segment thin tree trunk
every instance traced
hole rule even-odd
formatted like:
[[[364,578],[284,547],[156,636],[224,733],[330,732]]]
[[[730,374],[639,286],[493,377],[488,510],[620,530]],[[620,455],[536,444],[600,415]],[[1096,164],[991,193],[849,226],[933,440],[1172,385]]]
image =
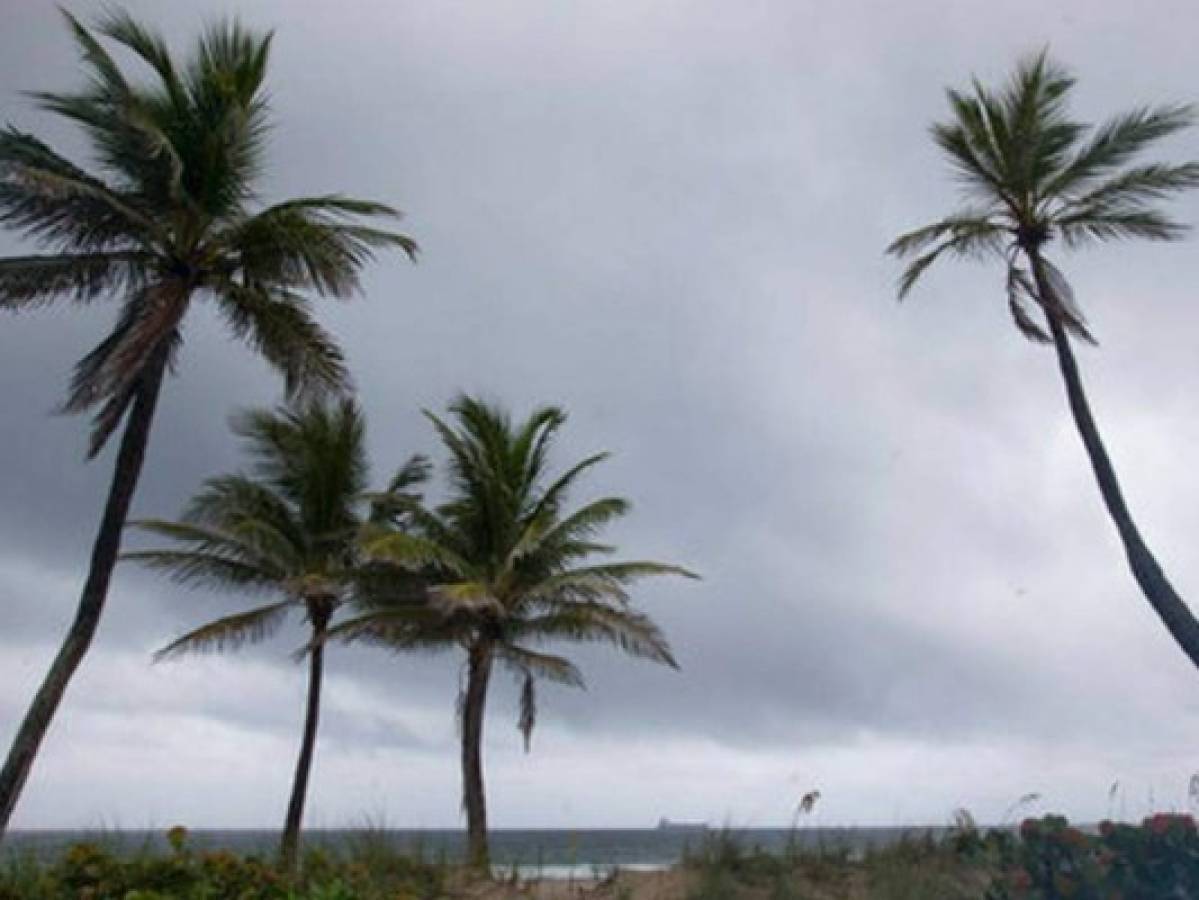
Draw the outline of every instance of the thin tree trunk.
[[[298,853],[300,834],[308,782],[312,764],[319,719],[320,699],[323,670],[324,637],[332,610],[327,605],[313,606],[310,614],[312,629],[312,649],[309,654],[310,664],[306,714],[300,751],[296,767],[281,843],[281,859],[286,870],[294,873],[299,861]]]
[[[1091,463],[1105,505],[1122,541],[1132,573],[1143,594],[1175,640],[1195,666],[1199,668],[1199,622],[1175,591],[1142,538],[1125,503],[1117,477],[1090,410],[1068,336],[1058,317],[1047,310],[1047,317],[1074,420]],[[1038,292],[1044,297],[1053,297],[1039,254],[1033,250],[1028,253]]]
[[[479,869],[486,869],[489,864],[489,856],[482,760],[482,741],[485,709],[489,679],[493,660],[491,645],[485,640],[479,640],[469,649],[467,683],[462,710],[462,741],[463,803],[467,817],[468,845],[468,864]]]
[[[71,679],[89,648],[98,626],[119,552],[121,536],[143,464],[151,425],[167,364],[167,350],[165,346],[151,360],[143,374],[125,426],[101,523],[94,542],[88,574],[81,594],[76,616],[65,639],[16,734],[0,775],[0,835],[2,839],[42,742]]]

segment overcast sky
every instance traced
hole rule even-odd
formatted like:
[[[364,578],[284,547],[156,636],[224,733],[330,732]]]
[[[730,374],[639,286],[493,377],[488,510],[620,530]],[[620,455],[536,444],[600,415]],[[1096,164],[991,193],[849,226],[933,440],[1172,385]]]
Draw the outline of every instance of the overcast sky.
[[[758,826],[787,823],[802,792],[820,788],[817,823],[882,825],[945,822],[957,806],[996,822],[1022,793],[1042,793],[1041,808],[1084,819],[1187,806],[1187,780],[1199,767],[1199,678],[1134,587],[1072,427],[1052,352],[1023,341],[1009,322],[997,267],[948,263],[900,307],[893,296],[898,267],[881,252],[894,235],[947,213],[959,198],[926,130],[945,111],[943,87],[1003,77],[1020,54],[1046,45],[1079,76],[1075,111],[1089,121],[1140,103],[1199,98],[1193,53],[1199,10],[1193,3],[1056,2],[837,2],[662,0],[581,3],[432,0],[144,0],[129,6],[183,49],[202,24],[232,10],[251,26],[278,30],[268,78],[275,120],[262,199],[338,191],[400,205],[424,251],[418,266],[382,258],[366,272],[364,297],[323,315],[345,346],[367,411],[377,483],[411,452],[438,453],[420,408],[442,409],[458,390],[480,392],[520,412],[547,402],[570,410],[556,458],[564,465],[600,448],[614,451],[588,488],[631,497],[635,511],[613,534],[628,555],[680,562],[704,574],[702,583],[647,583],[638,596],[671,638],[683,671],[661,670],[602,649],[577,650],[589,691],[545,689],[531,755],[522,753],[511,680],[496,679],[486,741],[488,792],[494,826],[648,826],[661,817]],[[150,665],[151,652],[181,630],[238,607],[239,598],[178,590],[146,573],[120,568],[100,632],[52,728],[15,818],[15,826],[278,826],[298,743],[305,672],[288,660],[301,631],[234,655]],[[55,415],[73,362],[109,327],[111,306],[63,307],[0,320],[0,743],[6,746],[73,613],[113,456],[84,464],[86,421]],[[1199,604],[1196,326],[1199,244],[1111,247],[1060,259],[1102,345],[1078,351],[1096,413],[1144,533],[1183,596]],[[460,660],[333,649],[307,820],[314,825],[454,826],[460,819],[454,704]],[[200,308],[191,315],[181,369],[165,390],[134,515],[173,517],[203,479],[241,464],[225,420],[234,407],[277,401],[279,382]],[[79,157],[78,137],[31,106],[21,91],[77,86],[81,67],[54,3],[0,0],[0,117]],[[1199,156],[1199,130],[1163,149]],[[32,251],[10,235],[0,235],[0,255]],[[1195,199],[1175,208],[1184,221],[1199,221]],[[98,4],[68,3],[86,18]]]

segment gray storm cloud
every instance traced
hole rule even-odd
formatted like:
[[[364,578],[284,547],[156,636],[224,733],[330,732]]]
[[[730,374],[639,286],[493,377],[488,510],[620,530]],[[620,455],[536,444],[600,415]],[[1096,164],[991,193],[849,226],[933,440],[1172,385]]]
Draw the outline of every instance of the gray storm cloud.
[[[961,804],[990,819],[1028,789],[1075,817],[1102,816],[1111,781],[1182,805],[1199,732],[1199,687],[1131,582],[1071,427],[1051,354],[1021,341],[1006,319],[1001,272],[985,266],[945,266],[901,308],[894,301],[895,266],[881,252],[894,234],[932,219],[955,203],[953,182],[926,135],[947,85],[1002,76],[1019,53],[1047,44],[1079,75],[1078,113],[1091,120],[1136,104],[1196,97],[1191,40],[1199,11],[1183,2],[1150,18],[1123,4],[870,3],[511,3],[246,0],[237,12],[251,25],[278,29],[270,81],[275,119],[265,197],[339,190],[400,205],[425,251],[418,267],[387,259],[370,268],[363,298],[323,317],[344,342],[367,412],[377,482],[411,452],[437,452],[420,408],[440,408],[459,390],[480,391],[520,409],[551,401],[571,411],[558,460],[610,448],[590,487],[634,499],[635,512],[614,536],[636,556],[675,560],[702,572],[703,583],[649,585],[641,597],[671,637],[684,671],[668,673],[593,650],[580,651],[589,691],[547,690],[532,755],[522,756],[514,723],[515,692],[502,681],[489,725],[489,774],[496,825],[647,824],[664,815],[784,823],[798,794],[819,784],[827,823],[942,821]],[[273,824],[298,735],[302,675],[287,658],[299,635],[229,657],[151,666],[150,653],[179,629],[236,604],[123,570],[96,646],[55,725],[15,823],[23,826],[107,823]],[[112,459],[83,464],[85,422],[55,415],[72,364],[99,336],[112,310],[63,308],[0,320],[0,616],[0,741],[7,739],[72,610]],[[1199,383],[1193,348],[1199,243],[1110,248],[1062,260],[1103,346],[1083,353],[1084,376],[1134,509],[1182,594],[1199,603],[1199,479],[1190,463]],[[453,825],[459,804],[452,716],[458,661],[352,651],[331,654],[329,700],[314,777],[314,821],[338,826],[384,811],[392,825]],[[173,516],[202,479],[240,464],[225,420],[234,407],[277,399],[271,375],[198,309],[178,377],[167,385],[135,514]],[[74,85],[80,71],[53,3],[0,0],[0,114],[76,153],[78,138],[35,111],[20,91]],[[229,4],[144,1],[129,8],[180,42]],[[1199,156],[1199,131],[1171,147]],[[0,254],[26,252],[12,235],[2,235]]]

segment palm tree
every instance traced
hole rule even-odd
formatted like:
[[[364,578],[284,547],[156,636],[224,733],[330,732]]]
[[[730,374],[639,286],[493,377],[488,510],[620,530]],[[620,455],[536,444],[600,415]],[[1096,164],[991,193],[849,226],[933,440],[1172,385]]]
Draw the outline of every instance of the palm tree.
[[[463,801],[468,823],[468,861],[485,868],[489,859],[482,759],[484,713],[493,666],[497,661],[522,678],[519,725],[527,746],[536,718],[535,678],[545,678],[565,685],[582,686],[582,674],[567,658],[540,650],[539,643],[555,640],[611,642],[630,655],[678,668],[664,637],[651,619],[631,606],[626,586],[643,577],[673,574],[694,577],[682,567],[653,562],[584,562],[615,550],[594,540],[599,530],[629,510],[627,500],[608,496],[567,511],[567,492],[583,474],[608,456],[604,453],[590,456],[551,480],[547,462],[552,442],[567,416],[555,407],[540,408],[517,426],[502,410],[463,396],[449,407],[458,427],[426,412],[450,455],[449,499],[435,509],[411,503],[405,527],[368,526],[363,541],[368,556],[425,578],[429,603],[414,609],[405,591],[398,602],[380,591],[365,595],[360,615],[332,629],[331,636],[347,641],[365,640],[398,650],[460,648],[466,654],[465,685],[459,699]]]
[[[0,222],[37,244],[44,254],[0,259],[0,309],[27,310],[68,298],[82,304],[105,297],[120,307],[113,330],[77,364],[65,408],[72,412],[95,411],[88,456],[94,457],[124,421],[113,477],[75,619],[16,735],[0,776],[0,838],[3,833],[55,712],[96,631],[119,550],[120,538],[139,475],[162,382],[179,354],[185,318],[194,299],[210,300],[233,332],[284,376],[288,395],[344,389],[349,380],[338,344],[312,318],[310,296],[347,297],[356,291],[360,270],[376,249],[398,248],[412,255],[416,245],[406,236],[364,224],[366,220],[399,216],[390,206],[333,195],[301,198],[255,210],[253,186],[261,171],[268,120],[263,84],[272,39],[227,22],[210,28],[199,40],[186,66],[177,65],[162,39],[123,12],[113,12],[91,30],[65,15],[90,76],[84,89],[75,94],[34,94],[41,107],[80,127],[95,154],[96,174],[88,173],[33,136],[10,127],[0,131]],[[153,81],[128,79],[101,42],[106,37],[147,66]]]
[[[302,613],[310,626],[308,695],[302,740],[282,837],[281,855],[288,868],[296,863],[301,823],[318,724],[325,635],[335,610],[349,597],[364,569],[357,548],[358,532],[364,522],[368,468],[364,442],[365,422],[355,402],[346,399],[335,406],[318,403],[272,411],[253,411],[235,418],[233,426],[254,461],[252,475],[236,474],[210,479],[190,503],[180,521],[145,520],[134,523],[138,528],[174,542],[175,549],[130,551],[122,556],[167,573],[176,581],[187,585],[272,595],[271,602],[210,622],[178,638],[156,654],[157,660],[191,652],[223,651],[270,638],[292,610]],[[389,487],[388,497],[408,496],[405,491],[424,480],[428,470],[423,459],[415,457],[400,470]],[[380,503],[369,511],[380,522]]]
[[[891,244],[887,252],[911,259],[900,280],[900,299],[939,257],[1000,257],[1006,264],[1007,300],[1015,325],[1028,340],[1053,344],[1072,412],[1106,506],[1125,549],[1132,573],[1150,605],[1194,664],[1199,666],[1199,623],[1174,590],[1135,525],[1090,410],[1071,345],[1071,337],[1095,343],[1067,280],[1043,252],[1050,241],[1059,238],[1066,248],[1115,239],[1177,240],[1186,229],[1159,209],[1156,202],[1199,185],[1199,163],[1134,163],[1134,158],[1149,145],[1192,124],[1196,116],[1190,106],[1142,107],[1118,116],[1093,129],[1068,117],[1067,100],[1075,80],[1041,53],[1022,61],[1008,84],[995,92],[974,81],[970,94],[948,90],[952,119],[932,126],[933,139],[949,158],[970,199],[963,208],[934,224],[903,235]]]

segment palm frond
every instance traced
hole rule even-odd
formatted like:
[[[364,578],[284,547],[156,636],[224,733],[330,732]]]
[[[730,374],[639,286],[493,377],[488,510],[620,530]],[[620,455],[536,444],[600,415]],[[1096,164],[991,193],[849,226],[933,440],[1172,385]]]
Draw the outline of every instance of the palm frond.
[[[364,552],[368,557],[389,562],[408,570],[417,571],[431,566],[465,577],[471,572],[471,565],[451,549],[435,541],[413,534],[391,531],[381,533],[369,528],[364,534],[362,542]]]
[[[519,674],[528,675],[570,687],[585,688],[585,682],[581,672],[571,661],[562,656],[540,652],[511,643],[503,643],[496,646],[497,656],[504,664]]]
[[[427,483],[432,471],[432,462],[422,454],[414,454],[396,471],[388,485],[387,492],[392,493],[404,492],[411,488],[421,486]]]
[[[700,577],[682,567],[652,562],[624,562],[582,567],[551,575],[524,589],[523,594],[526,601],[535,604],[563,602],[612,600],[624,604],[628,604],[629,598],[626,588],[632,582],[642,578],[665,575],[675,575],[695,579]]]
[[[351,389],[351,379],[341,350],[334,338],[317,323],[308,311],[306,301],[299,295],[277,288],[272,290],[264,286],[249,287],[228,283],[217,294],[219,306],[235,336],[244,340],[275,369],[283,376],[286,396],[291,399],[308,400],[331,394],[346,392]]]
[[[543,678],[557,683],[580,688],[585,687],[581,672],[568,660],[562,657],[538,652],[511,644],[497,645],[496,651],[501,661],[520,676],[522,681],[517,728],[522,736],[525,753],[530,751],[532,734],[537,720],[536,678]]]
[[[1189,105],[1169,105],[1156,107],[1141,107],[1115,117],[1100,126],[1090,140],[1080,148],[1054,181],[1045,189],[1048,195],[1060,195],[1087,189],[1097,179],[1106,178],[1151,144],[1191,125],[1195,119],[1195,109]]]
[[[535,680],[531,674],[526,674],[523,679],[519,705],[519,713],[517,726],[522,736],[525,754],[531,750],[531,739],[537,718],[537,705]]]
[[[1039,301],[1048,314],[1055,316],[1067,330],[1093,345],[1097,343],[1088,328],[1085,317],[1075,299],[1073,289],[1064,275],[1054,264],[1040,256],[1036,263],[1040,265],[1044,285],[1048,290],[1048,295],[1038,294]]]
[[[590,502],[561,520],[544,513],[528,522],[520,539],[513,547],[504,567],[509,570],[515,567],[521,559],[545,548],[549,555],[560,561],[577,556],[579,552],[605,552],[611,549],[603,545],[593,544],[586,540],[599,532],[604,526],[627,514],[631,504],[623,498],[609,497]]]
[[[426,608],[414,606],[406,610],[396,609],[372,612],[346,620],[331,627],[325,639],[346,644],[365,643],[398,653],[411,651],[437,653],[458,648],[471,631],[460,622],[450,620]]]
[[[111,9],[106,11],[96,27],[99,33],[115,41],[134,53],[156,73],[173,104],[178,108],[185,108],[189,102],[184,87],[169,50],[161,35],[147,28],[136,20],[130,13],[122,9]]]
[[[241,613],[222,618],[189,632],[155,653],[154,658],[158,661],[190,653],[223,652],[227,650],[235,650],[247,643],[258,643],[272,636],[282,624],[295,601],[288,599]]]
[[[398,248],[413,258],[417,250],[415,242],[405,235],[355,224],[347,215],[397,215],[390,207],[339,197],[328,197],[289,201],[269,208],[232,228],[220,240],[238,255],[247,284],[263,283],[315,290],[321,296],[345,297],[357,291],[359,271],[378,249]]]
[[[905,269],[900,279],[898,295],[901,300],[905,298],[925,271],[946,252],[964,258],[979,258],[993,254],[1002,254],[1011,237],[1010,231],[994,219],[979,211],[971,210],[946,218],[934,224],[902,235],[890,244],[886,252],[901,258],[920,253]]]
[[[0,258],[0,309],[21,310],[47,304],[64,297],[70,297],[77,302],[87,302],[99,296],[140,290],[144,283],[146,265],[150,259],[144,254],[130,251],[83,254],[60,254],[52,256],[33,256]]]
[[[208,578],[208,563],[212,564],[212,571],[218,574],[227,570],[232,577],[244,578],[245,582],[277,587],[299,567],[298,549],[267,522],[260,519],[227,522],[229,528],[213,528],[187,521],[179,522],[157,519],[145,519],[132,521],[129,526],[187,547],[181,551],[148,550],[126,553],[122,558],[139,560],[154,568],[170,572],[173,579],[179,582],[221,586],[219,582]],[[227,586],[237,586],[243,582],[231,581]]]
[[[234,591],[253,589],[269,591],[278,589],[278,580],[259,567],[234,559],[196,551],[149,550],[122,552],[120,560],[140,563],[148,568],[161,570],[168,573],[173,581],[195,587]]]
[[[428,481],[432,471],[432,462],[422,454],[414,454],[396,471],[388,485],[386,491],[364,495],[364,499],[370,503],[370,522],[377,525],[390,524],[397,527],[406,519],[409,512],[421,502],[423,496],[410,490],[419,487]]]
[[[1192,162],[1179,165],[1153,164],[1131,167],[1064,204],[1061,214],[1066,215],[1078,210],[1098,210],[1112,212],[1139,210],[1148,202],[1167,198],[1178,192],[1199,187],[1199,163]]]
[[[1007,202],[1002,157],[993,142],[993,136],[987,127],[983,111],[978,101],[950,89],[946,95],[955,118],[951,122],[935,123],[930,130],[934,141],[948,157],[962,186],[971,194],[988,202]]]
[[[1036,343],[1049,343],[1052,339],[1036,320],[1027,302],[1034,302],[1040,309],[1040,301],[1029,273],[1012,262],[1008,268],[1007,288],[1009,307],[1014,323],[1023,336]]]
[[[1081,208],[1056,220],[1055,228],[1069,247],[1077,246],[1096,241],[1136,239],[1159,241],[1174,241],[1184,236],[1188,228],[1163,212],[1146,208],[1111,210],[1100,208]]]
[[[601,602],[588,601],[553,604],[545,614],[530,617],[513,630],[522,639],[546,640],[561,639],[612,643],[629,655],[655,662],[677,669],[678,665],[660,628],[645,614],[625,608],[615,608]]]
[[[189,295],[178,283],[169,281],[145,285],[126,300],[116,325],[110,334],[76,364],[64,410],[70,413],[81,412],[103,404],[94,418],[88,453],[89,458],[96,456],[119,424],[134,395],[137,383],[147,372],[152,363],[164,354],[169,357],[178,346],[180,325],[188,307]]]
[[[136,200],[114,190],[56,153],[36,137],[9,127],[0,130],[0,223],[16,229],[27,237],[46,242],[56,249],[78,252],[95,252],[161,243],[166,238],[161,228],[139,208]]]

